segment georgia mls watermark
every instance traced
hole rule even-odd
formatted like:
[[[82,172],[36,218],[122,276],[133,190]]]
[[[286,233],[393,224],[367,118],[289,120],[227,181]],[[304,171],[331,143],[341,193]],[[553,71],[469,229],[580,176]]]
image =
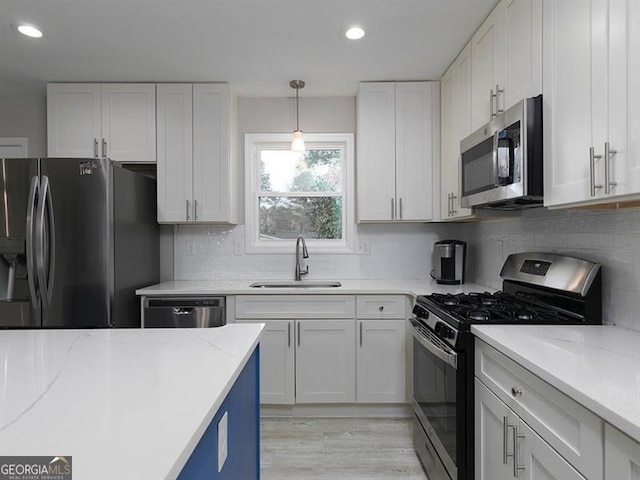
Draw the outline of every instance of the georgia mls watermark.
[[[72,480],[72,456],[0,456],[0,480]]]

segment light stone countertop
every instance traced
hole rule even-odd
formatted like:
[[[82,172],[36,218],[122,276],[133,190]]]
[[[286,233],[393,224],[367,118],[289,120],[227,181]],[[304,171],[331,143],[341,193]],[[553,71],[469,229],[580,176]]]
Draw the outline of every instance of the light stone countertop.
[[[0,456],[72,456],[73,477],[80,479],[130,480],[176,478],[259,342],[263,324],[235,324],[211,329],[145,329],[59,330],[13,330],[0,332]]]
[[[471,331],[478,337],[535,374],[631,437],[640,442],[640,333],[620,327],[610,326],[543,326],[521,325],[472,325]]]
[[[334,288],[252,288],[248,285],[263,279],[250,280],[204,281],[169,281],[136,290],[136,295],[155,296],[178,295],[237,295],[260,294],[297,294],[308,295],[329,294],[338,295],[347,294],[351,295],[364,294],[397,294],[414,296],[435,293],[466,293],[474,291],[493,291],[495,290],[480,284],[466,283],[462,285],[439,285],[433,279],[352,280],[330,279],[340,281],[343,286]],[[326,280],[311,279],[300,282],[305,283],[322,282]]]

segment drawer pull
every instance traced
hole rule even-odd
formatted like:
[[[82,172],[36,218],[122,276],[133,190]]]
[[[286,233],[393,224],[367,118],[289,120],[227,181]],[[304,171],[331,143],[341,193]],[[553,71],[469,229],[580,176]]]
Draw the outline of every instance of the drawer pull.
[[[513,397],[515,397],[519,395],[522,395],[523,391],[522,388],[516,387],[512,387],[511,389],[511,393]]]
[[[378,308],[381,313],[384,309],[384,306],[380,305],[382,306],[378,306],[380,307]]]

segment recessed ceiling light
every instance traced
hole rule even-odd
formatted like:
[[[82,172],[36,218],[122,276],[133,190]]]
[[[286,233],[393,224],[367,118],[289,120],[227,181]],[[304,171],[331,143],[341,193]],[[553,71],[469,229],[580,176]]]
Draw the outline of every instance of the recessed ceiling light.
[[[355,26],[348,29],[345,34],[348,39],[355,40],[360,39],[365,36],[365,32],[363,28],[356,26]]]
[[[18,31],[24,35],[34,38],[40,38],[43,36],[43,32],[37,27],[33,25],[25,24],[21,24],[16,27]]]

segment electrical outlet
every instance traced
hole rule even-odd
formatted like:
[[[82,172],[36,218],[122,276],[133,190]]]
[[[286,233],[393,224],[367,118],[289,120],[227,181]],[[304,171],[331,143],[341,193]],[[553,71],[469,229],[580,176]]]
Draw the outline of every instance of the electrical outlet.
[[[195,256],[196,252],[195,242],[193,241],[187,241],[186,248],[186,252],[187,256]]]
[[[361,255],[369,255],[370,253],[370,245],[368,241],[361,241],[360,243],[359,241],[358,254]]]
[[[238,240],[234,240],[233,245],[234,251],[234,255],[242,255],[243,253],[243,247],[242,242]]]
[[[218,424],[218,473],[220,473],[223,467],[225,462],[228,455],[228,412],[225,412],[220,420]]]

